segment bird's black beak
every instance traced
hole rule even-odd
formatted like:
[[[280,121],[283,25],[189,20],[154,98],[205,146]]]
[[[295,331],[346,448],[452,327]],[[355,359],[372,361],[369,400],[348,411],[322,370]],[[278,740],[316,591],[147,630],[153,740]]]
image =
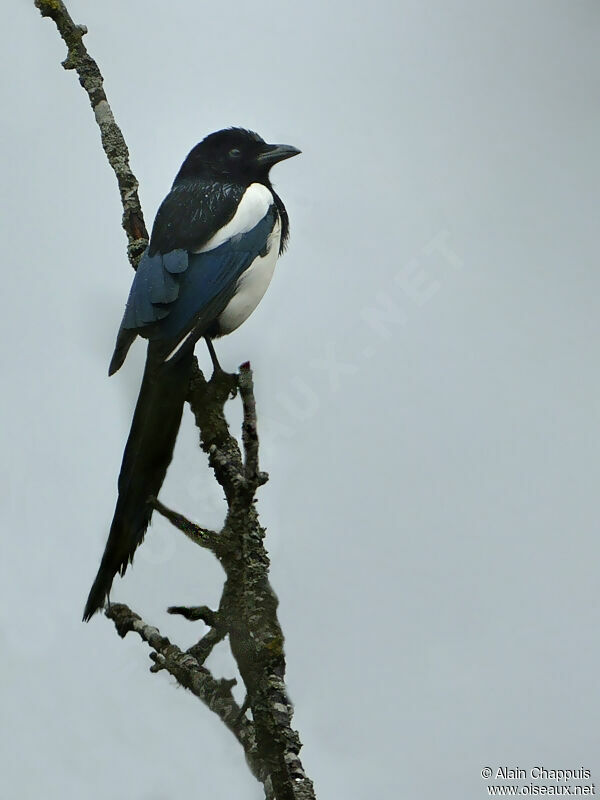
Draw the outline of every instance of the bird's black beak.
[[[256,157],[256,161],[262,166],[270,167],[279,162],[297,155],[301,153],[301,151],[293,146],[280,144],[272,144],[270,145],[266,145],[262,152]]]

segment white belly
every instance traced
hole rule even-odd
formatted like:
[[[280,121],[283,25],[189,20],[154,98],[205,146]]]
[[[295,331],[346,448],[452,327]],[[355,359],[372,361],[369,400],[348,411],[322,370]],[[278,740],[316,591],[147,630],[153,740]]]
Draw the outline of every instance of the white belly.
[[[268,240],[268,249],[266,255],[257,257],[246,271],[239,278],[235,294],[218,319],[220,334],[227,334],[239,327],[253,312],[266,292],[273,275],[278,255],[281,235],[281,225],[278,218]]]

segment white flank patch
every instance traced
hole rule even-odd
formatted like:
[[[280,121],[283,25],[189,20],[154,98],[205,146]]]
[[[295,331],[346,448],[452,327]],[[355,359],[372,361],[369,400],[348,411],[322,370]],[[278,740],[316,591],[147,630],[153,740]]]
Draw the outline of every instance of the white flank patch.
[[[233,218],[222,228],[215,233],[203,247],[192,252],[199,253],[206,252],[214,249],[233,237],[246,233],[253,229],[263,218],[274,201],[271,191],[261,183],[252,183],[244,192]]]
[[[278,256],[281,236],[281,226],[278,218],[268,239],[266,255],[257,257],[239,279],[234,297],[230,301],[218,319],[220,332],[224,334],[230,333],[242,324],[251,314],[255,309],[264,295],[270,283]]]

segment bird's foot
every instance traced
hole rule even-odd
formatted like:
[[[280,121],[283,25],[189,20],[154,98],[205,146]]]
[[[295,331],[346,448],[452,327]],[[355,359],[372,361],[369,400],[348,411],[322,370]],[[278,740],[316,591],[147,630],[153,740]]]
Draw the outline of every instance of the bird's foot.
[[[212,385],[218,390],[224,392],[229,399],[232,399],[236,397],[238,388],[238,375],[226,372],[219,366],[217,366],[213,369],[213,373],[209,382]]]
[[[210,337],[206,336],[205,340],[211,359],[213,367],[213,372],[210,383],[218,389],[222,388],[227,390],[227,396],[231,399],[235,398],[237,391],[237,375],[225,372],[220,365],[213,345]]]

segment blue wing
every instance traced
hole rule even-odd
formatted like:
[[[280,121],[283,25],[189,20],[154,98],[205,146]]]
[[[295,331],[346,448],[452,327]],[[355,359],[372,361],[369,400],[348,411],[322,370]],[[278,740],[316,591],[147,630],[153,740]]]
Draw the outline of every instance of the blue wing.
[[[276,222],[277,212],[272,205],[263,218],[251,231],[231,238],[215,249],[195,254],[183,249],[176,249],[164,254],[156,252],[152,255],[146,250],[141,260],[132,284],[109,372],[110,375],[121,366],[131,344],[138,334],[157,343],[165,358],[176,348],[178,357],[190,348],[210,329],[235,293],[239,278],[252,264],[257,257],[266,252],[269,236]]]

